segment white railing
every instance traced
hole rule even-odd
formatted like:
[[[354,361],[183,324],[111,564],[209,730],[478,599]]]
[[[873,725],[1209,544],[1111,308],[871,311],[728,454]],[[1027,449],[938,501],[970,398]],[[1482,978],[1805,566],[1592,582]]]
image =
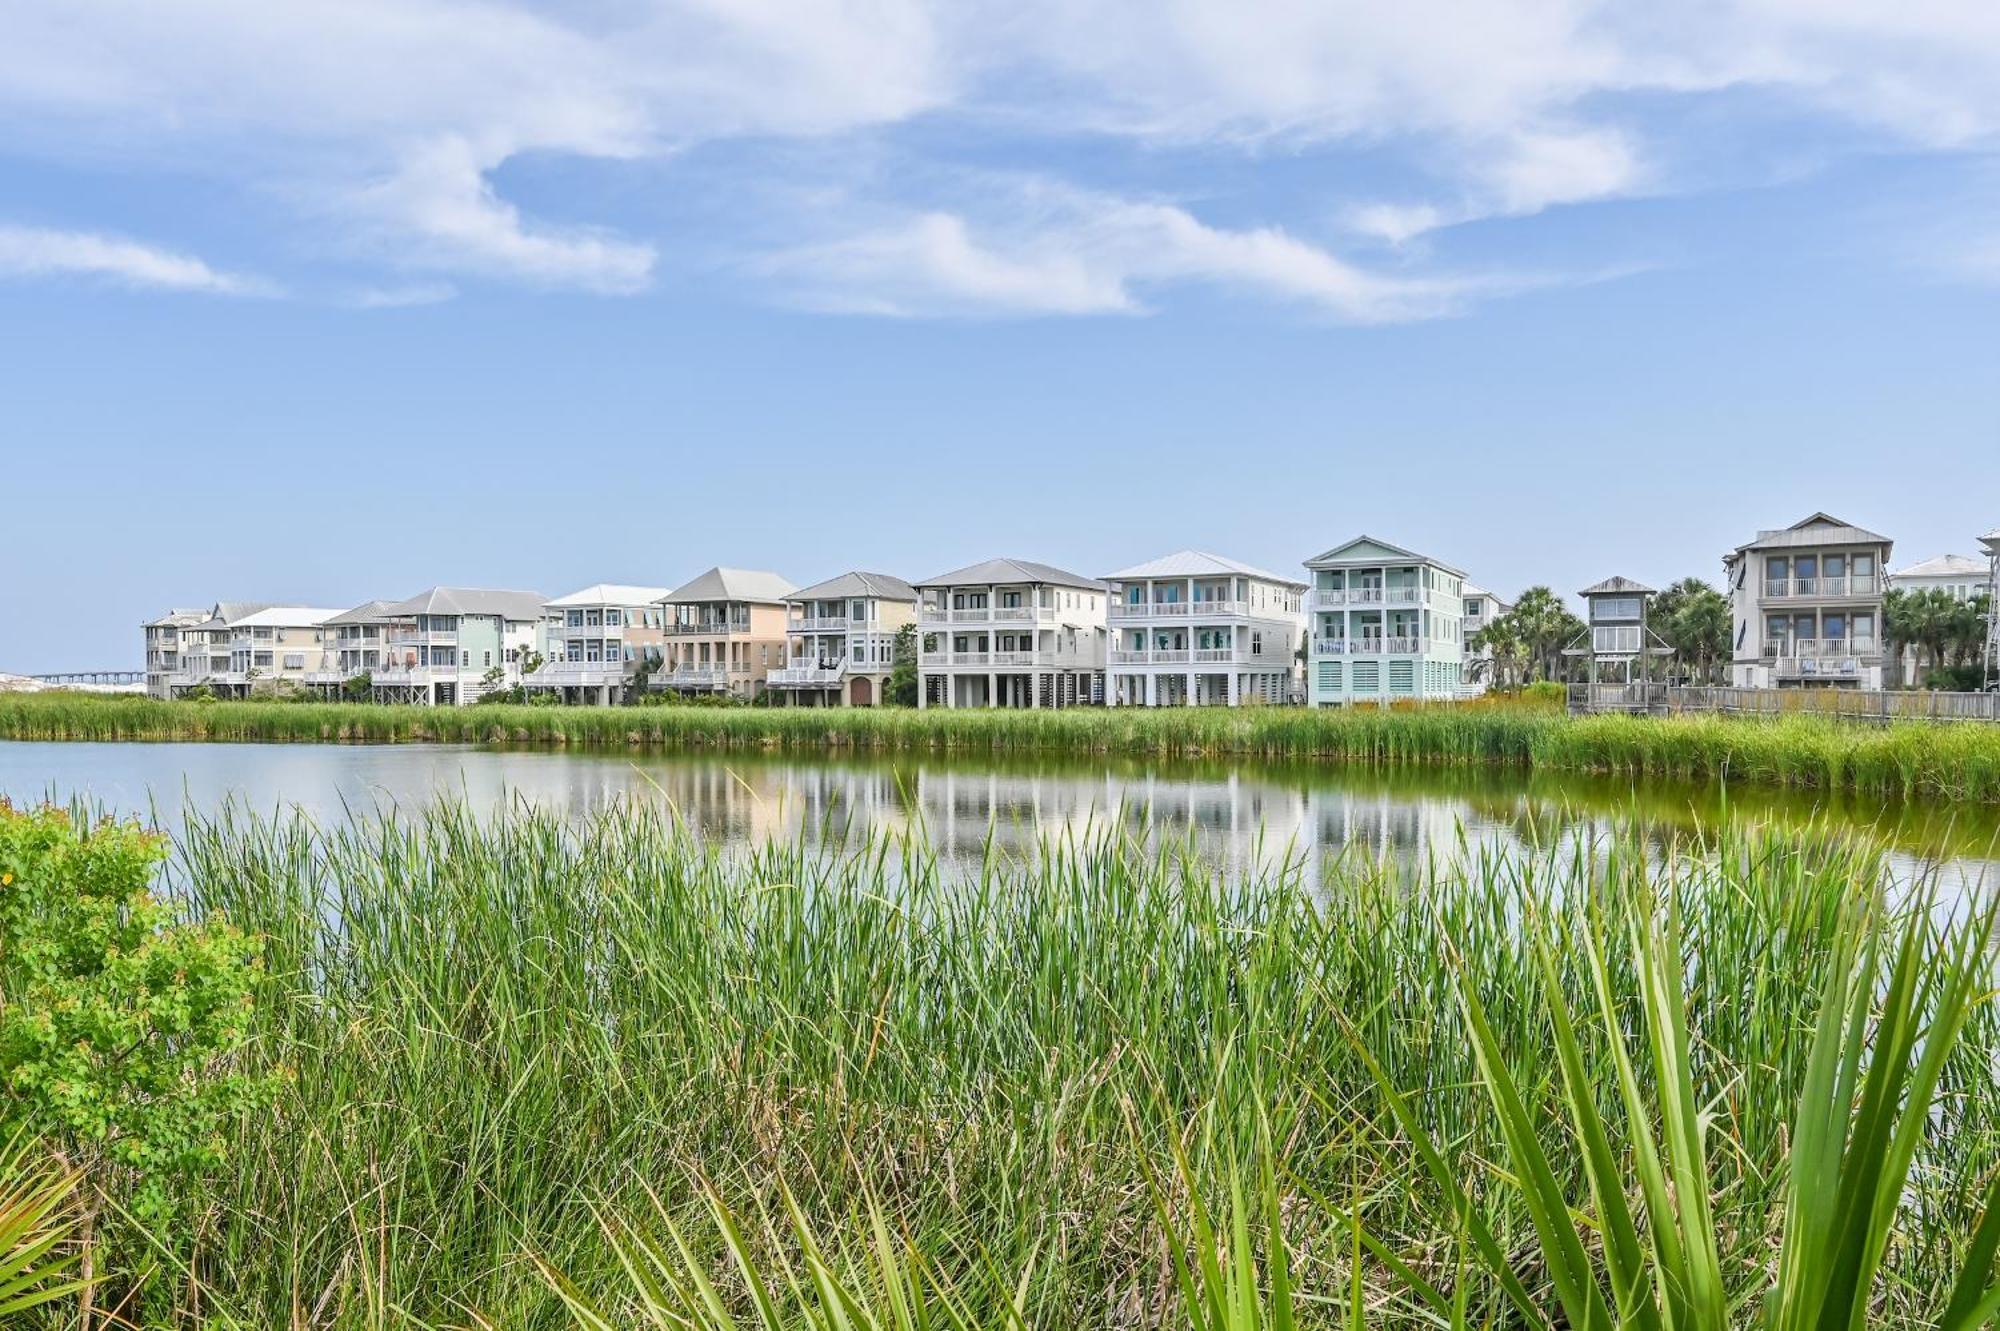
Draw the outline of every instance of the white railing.
[[[1385,604],[1390,600],[1391,592],[1378,586],[1340,590],[1315,589],[1308,593],[1308,606],[1313,609],[1335,609],[1352,606],[1369,606]],[[1421,594],[1420,589],[1397,589],[1397,603],[1414,603]]]
[[[696,636],[719,637],[751,632],[751,623],[747,620],[711,620],[671,624],[665,629],[665,633],[675,636]]]
[[[727,667],[715,666],[679,667],[660,672],[652,677],[653,684],[660,687],[726,687],[731,670]],[[745,673],[744,669],[739,667],[735,673]]]
[[[1313,655],[1383,655],[1420,654],[1426,650],[1424,639],[1409,637],[1365,637],[1358,639],[1315,639],[1312,647]]]
[[[1846,597],[1871,597],[1880,593],[1881,581],[1878,575],[1850,575],[1844,576],[1801,577],[1786,579],[1770,579],[1765,582],[1763,595],[1765,599],[1785,599],[1807,597],[1839,598]]]
[[[840,683],[843,671],[841,666],[836,665],[831,667],[813,666],[793,666],[771,671],[767,680],[774,686],[834,686]]]
[[[843,633],[847,631],[850,625],[850,619],[845,616],[803,616],[790,621],[787,627],[787,631],[794,634]]]
[[[1871,638],[1854,638],[1850,639],[1801,639],[1765,642],[1764,655],[1768,658],[1800,658],[1862,656],[1875,655],[1880,650],[1877,641]]]

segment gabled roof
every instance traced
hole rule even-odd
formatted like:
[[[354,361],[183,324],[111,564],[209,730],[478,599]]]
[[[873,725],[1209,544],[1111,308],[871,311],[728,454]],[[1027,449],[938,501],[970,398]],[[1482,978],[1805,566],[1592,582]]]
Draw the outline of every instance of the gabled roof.
[[[157,618],[143,622],[142,627],[189,627],[195,625],[208,618],[208,612],[200,609],[174,608]]]
[[[1890,580],[1932,577],[1983,577],[1990,571],[1988,560],[1957,554],[1942,554],[1903,569],[1889,571]]]
[[[592,606],[645,606],[661,601],[670,593],[665,588],[599,583],[548,601],[546,605],[553,607]]]
[[[1990,550],[2000,545],[2000,527],[1980,537],[1981,544]]]
[[[1366,534],[1362,534],[1313,558],[1304,561],[1307,568],[1316,568],[1350,562],[1360,563],[1379,562],[1378,557],[1372,554],[1347,554],[1359,547],[1373,547],[1394,559],[1432,565],[1464,578],[1463,571],[1438,559]]]
[[[861,571],[851,571],[794,592],[784,599],[795,603],[816,600],[867,598],[896,602],[914,602],[919,598],[915,588],[906,581],[891,575]]]
[[[1735,553],[1739,555],[1748,550],[1779,549],[1821,545],[1866,544],[1891,545],[1891,538],[1853,525],[1824,512],[1816,512],[1786,528],[1760,531],[1755,540],[1738,547]]]
[[[743,602],[781,604],[794,590],[794,585],[780,575],[768,571],[735,569],[717,566],[658,599],[666,604],[679,604],[705,602]]]
[[[381,623],[392,617],[391,606],[395,603],[380,599],[374,599],[330,617],[325,623],[334,626],[354,624]]]
[[[926,579],[916,584],[917,588],[989,585],[1016,583],[1042,584],[1098,591],[1108,590],[1104,582],[1034,561],[1003,557],[990,559]]]
[[[1514,604],[1494,592],[1468,580],[1464,580],[1461,587],[1462,595],[1468,598],[1487,598],[1502,606],[1510,606]]]
[[[1615,594],[1636,595],[1646,595],[1657,594],[1655,589],[1623,576],[1614,576],[1581,591],[1579,596],[1611,595]]]
[[[400,617],[415,615],[488,615],[516,621],[539,620],[545,599],[539,592],[515,590],[456,587],[434,587],[386,608],[389,615]]]
[[[318,627],[339,613],[336,609],[289,606],[276,606],[266,608],[244,616],[235,621],[232,627]]]
[[[1202,551],[1184,550],[1106,575],[1106,580],[1114,582],[1161,578],[1223,576],[1242,576],[1302,589],[1308,585],[1298,579],[1282,576],[1232,559]]]

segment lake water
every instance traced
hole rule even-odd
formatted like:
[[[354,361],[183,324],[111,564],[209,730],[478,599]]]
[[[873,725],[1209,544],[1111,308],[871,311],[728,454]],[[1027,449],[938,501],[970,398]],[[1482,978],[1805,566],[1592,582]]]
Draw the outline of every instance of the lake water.
[[[974,860],[989,843],[1024,854],[1044,835],[1088,831],[1114,823],[1193,837],[1219,864],[1237,869],[1289,855],[1322,865],[1342,856],[1410,858],[1451,852],[1459,843],[1505,851],[1556,838],[1586,837],[1635,820],[1661,836],[1702,831],[1730,818],[1800,823],[1822,816],[1873,829],[1894,845],[1899,878],[1937,869],[1951,886],[2000,882],[2000,808],[1908,805],[1737,788],[1431,770],[1384,772],[1322,764],[1164,763],[1118,760],[959,760],[910,755],[881,759],[785,755],[559,751],[474,746],[0,742],[0,794],[22,803],[81,794],[114,811],[148,817],[171,831],[188,809],[209,810],[231,798],[262,812],[296,808],[322,820],[453,797],[484,811],[516,799],[571,814],[627,798],[668,803],[705,836],[726,845],[910,827],[919,821],[946,858]]]

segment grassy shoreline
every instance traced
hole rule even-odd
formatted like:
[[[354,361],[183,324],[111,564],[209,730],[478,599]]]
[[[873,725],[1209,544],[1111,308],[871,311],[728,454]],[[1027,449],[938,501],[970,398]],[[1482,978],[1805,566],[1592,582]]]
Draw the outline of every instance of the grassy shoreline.
[[[397,818],[314,822],[226,807],[179,836],[162,887],[200,918],[224,917],[262,941],[262,963],[241,1071],[277,1080],[273,1100],[240,1118],[200,1185],[165,1328],[690,1328],[911,1327],[863,1264],[874,1251],[968,1315],[924,1323],[945,1328],[1344,1328],[1350,1293],[1385,1331],[1445,1326],[1404,1272],[1421,1272],[1464,1302],[1464,1327],[1562,1325],[1521,1190],[1496,1166],[1513,1142],[1484,1085],[1505,1073],[1538,1117],[1554,1182],[1580,1211],[1591,1208],[1591,1161],[1567,1127],[1557,1011],[1590,1013],[1601,991],[1623,1025],[1639,1020],[1647,988],[1621,947],[1601,975],[1586,962],[1589,940],[1660,936],[1687,972],[1671,989],[1688,1026],[1691,1088],[1715,1110],[1705,1164],[1680,1192],[1710,1191],[1727,1297],[1751,1308],[1765,1295],[1801,1099],[1811,1100],[1815,1010],[1859,944],[1863,992],[1885,981],[1905,921],[1919,923],[1921,973],[1942,972],[1963,929],[1884,892],[1879,850],[1831,828],[1732,834],[1704,849],[1628,833],[1503,863],[1465,851],[1421,866],[1342,860],[1321,883],[1285,867],[1225,881],[1184,848],[1114,836],[1049,839],[1028,857],[996,852],[970,873],[942,864],[920,836],[864,836],[845,848],[781,842],[723,855],[655,804],[634,800],[579,821],[524,809],[487,821],[449,802]],[[1878,1326],[1930,1326],[1954,1272],[1978,1256],[1973,1227],[2000,1140],[2000,1026],[1990,1003],[1973,1011],[1948,1059],[1908,1189],[1892,1188]],[[1269,1292],[1250,1247],[1291,1253],[1300,1319],[1199,1320],[1183,1312],[1165,1254],[1246,1178],[1264,1216],[1241,1246],[1253,1298]],[[748,1274],[764,1272],[782,1297],[795,1231],[823,1236],[826,1265],[857,1283],[872,1319],[757,1318]],[[657,1243],[669,1282],[696,1273],[734,1315],[648,1319],[656,1283],[624,1260],[639,1243]],[[1473,1214],[1543,1317],[1517,1317],[1504,1284],[1456,1236]],[[1607,1105],[1621,1095],[1604,1033],[1583,1028],[1581,1079]],[[114,1280],[147,1251],[122,1219],[105,1240]],[[1669,1072],[1643,1040],[1631,1046],[1637,1085],[1660,1086]],[[1438,1143],[1449,1187],[1418,1162],[1417,1135]],[[1612,1126],[1623,1154],[1650,1116]],[[566,1316],[570,1295],[603,1318]]]
[[[0,698],[0,740],[341,743],[504,743],[557,746],[1020,754],[1048,752],[1157,758],[1285,759],[1395,766],[1487,766],[1536,771],[1733,782],[1910,799],[2000,802],[2000,727],[1916,723],[1868,727],[1809,717],[1763,720],[1716,717],[1570,717],[1558,708],[1528,704],[1470,704],[1410,710],[1321,712],[1278,708],[1024,712],[661,707],[608,709],[495,706],[462,708],[244,702],[198,704],[43,693]]]

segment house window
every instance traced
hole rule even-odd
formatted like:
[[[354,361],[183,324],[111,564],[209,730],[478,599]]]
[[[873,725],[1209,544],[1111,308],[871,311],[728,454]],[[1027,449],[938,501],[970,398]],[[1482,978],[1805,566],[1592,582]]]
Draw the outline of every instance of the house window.
[[[459,652],[461,667],[470,667],[470,652],[468,648]]]
[[[487,650],[482,653],[482,665],[489,667],[492,665],[492,654],[490,650]]]
[[[1252,655],[1261,655],[1263,651],[1263,634],[1261,630],[1252,630],[1250,642]]]
[[[288,670],[302,670],[304,666],[304,654],[286,654],[283,659],[284,668]]]

